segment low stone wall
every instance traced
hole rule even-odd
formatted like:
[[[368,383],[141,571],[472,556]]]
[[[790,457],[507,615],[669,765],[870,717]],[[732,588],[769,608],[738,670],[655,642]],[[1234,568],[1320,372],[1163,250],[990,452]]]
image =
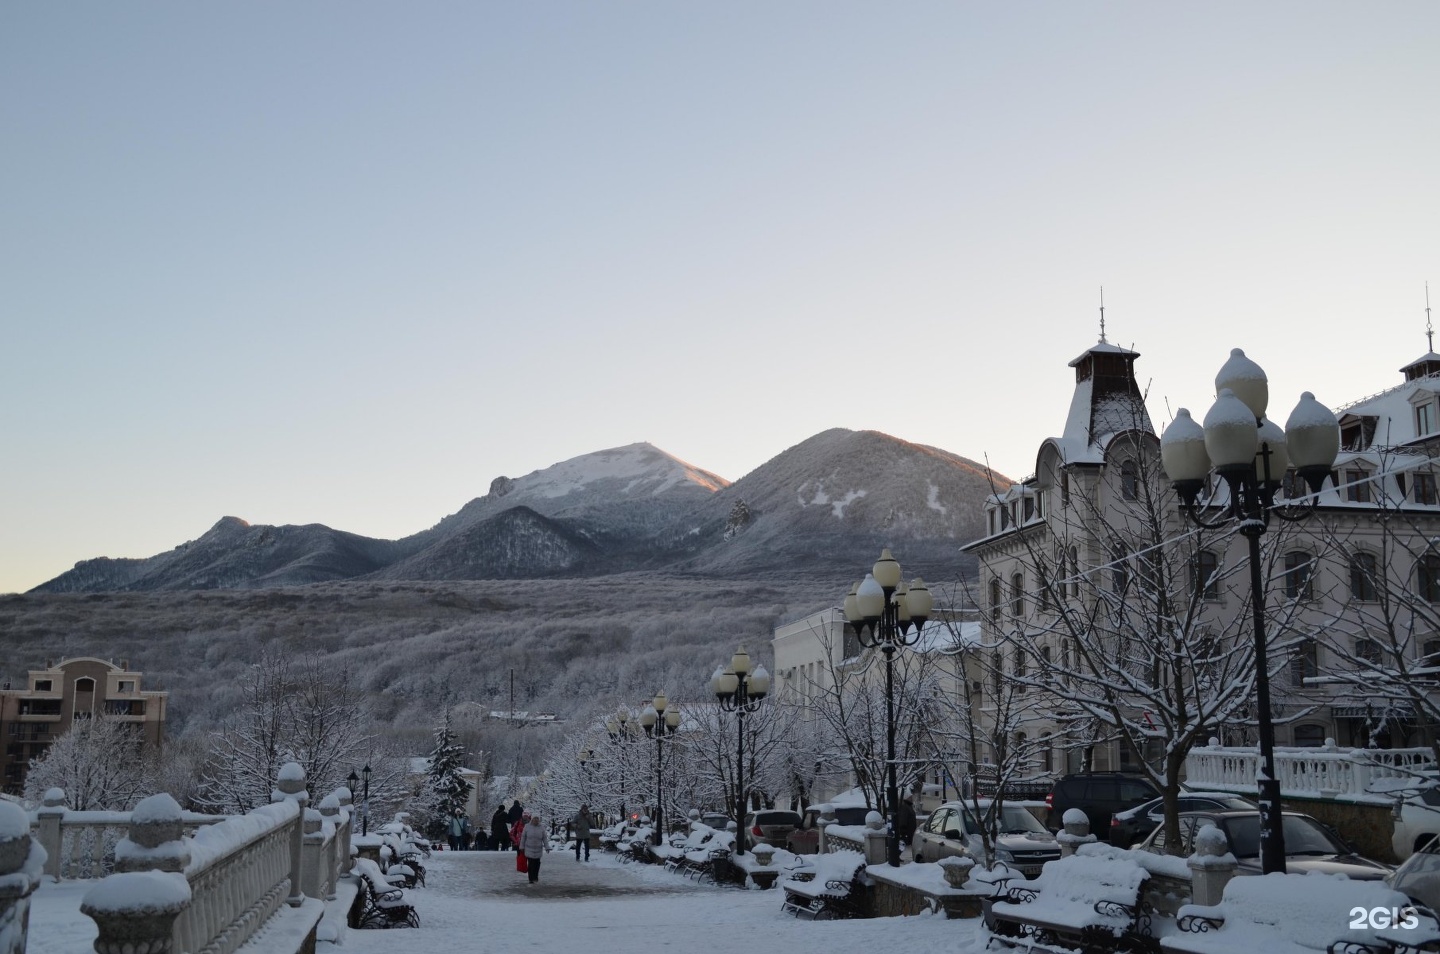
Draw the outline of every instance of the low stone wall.
[[[1376,860],[1393,864],[1398,862],[1392,848],[1391,841],[1394,831],[1394,822],[1391,808],[1388,804],[1327,799],[1310,799],[1288,796],[1282,796],[1282,808],[1287,811],[1294,811],[1310,815],[1341,833],[1343,837],[1352,844],[1360,855]]]

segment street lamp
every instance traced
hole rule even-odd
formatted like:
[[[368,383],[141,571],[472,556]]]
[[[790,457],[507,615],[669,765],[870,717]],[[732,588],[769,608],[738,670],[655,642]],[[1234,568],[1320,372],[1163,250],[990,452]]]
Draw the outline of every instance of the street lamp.
[[[662,757],[662,742],[667,735],[673,735],[679,729],[680,715],[678,709],[668,706],[668,701],[663,691],[656,695],[651,705],[647,706],[640,716],[640,722],[648,736],[652,736],[656,743],[656,805],[652,843],[658,846],[662,843],[663,822]]]
[[[591,798],[589,774],[590,776],[590,762],[593,758],[594,754],[590,748],[586,747],[577,754],[577,758],[582,770],[582,777],[584,785],[584,803],[588,805]]]
[[[752,671],[750,657],[742,646],[732,657],[729,668],[717,668],[709,684],[724,711],[737,713],[738,739],[735,800],[736,826],[735,854],[743,856],[745,846],[744,723],[745,715],[756,711],[769,689],[770,678],[763,665],[757,666]]]
[[[362,809],[362,836],[368,835],[368,824],[370,812],[369,799],[369,787],[371,774],[372,770],[368,763],[362,768],[363,784]]]
[[[889,806],[890,824],[887,842],[887,861],[890,866],[898,867],[900,863],[898,820],[898,788],[895,747],[893,657],[898,648],[915,644],[932,608],[933,600],[922,579],[917,578],[907,587],[902,578],[900,566],[886,547],[865,580],[853,586],[844,603],[845,616],[863,648],[880,648],[884,654],[886,666],[887,774],[887,801]]]
[[[1215,379],[1218,398],[1200,425],[1182,407],[1161,438],[1162,465],[1181,499],[1184,515],[1201,527],[1216,528],[1233,519],[1248,542],[1261,771],[1258,775],[1261,871],[1266,874],[1286,871],[1280,785],[1274,763],[1274,734],[1269,693],[1264,596],[1259,540],[1268,528],[1271,514],[1290,522],[1310,515],[1339,449],[1339,428],[1333,413],[1318,402],[1312,393],[1305,391],[1283,430],[1264,416],[1268,400],[1268,381],[1262,369],[1236,348]],[[1274,501],[1283,477],[1291,466],[1312,492],[1309,508],[1278,509]],[[1199,499],[1212,469],[1226,482],[1230,498],[1222,504]],[[1201,511],[1213,507],[1221,511],[1216,519],[1206,521]]]

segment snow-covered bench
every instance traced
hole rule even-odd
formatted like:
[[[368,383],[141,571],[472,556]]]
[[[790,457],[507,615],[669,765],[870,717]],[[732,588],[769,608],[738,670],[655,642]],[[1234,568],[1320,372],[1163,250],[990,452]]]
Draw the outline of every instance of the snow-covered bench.
[[[1406,896],[1378,881],[1354,881],[1344,875],[1314,874],[1233,878],[1225,887],[1221,904],[1212,906],[1184,905],[1177,913],[1178,932],[1160,940],[1162,950],[1168,954],[1229,954],[1241,950],[1262,950],[1270,954],[1391,954],[1435,944],[1440,936],[1440,927],[1429,913],[1414,910]],[[1384,911],[1374,922],[1399,920],[1401,924],[1383,928],[1372,926],[1371,912]],[[1403,926],[1413,913],[1413,926]]]
[[[796,869],[780,884],[786,895],[781,909],[798,917],[807,917],[818,920],[851,917],[859,914],[866,864],[863,855],[855,851],[846,850],[832,853],[805,856],[808,863],[805,867]]]
[[[406,889],[391,882],[374,861],[357,857],[352,871],[359,877],[359,888],[351,921],[353,927],[360,928],[419,927],[419,916],[410,900]]]
[[[1151,935],[1150,916],[1144,909],[1142,893],[1150,872],[1120,851],[1107,850],[1104,854],[1081,853],[1047,863],[1037,879],[1009,887],[988,906],[987,921],[993,933],[990,944],[1013,949],[1096,952],[1114,950]]]

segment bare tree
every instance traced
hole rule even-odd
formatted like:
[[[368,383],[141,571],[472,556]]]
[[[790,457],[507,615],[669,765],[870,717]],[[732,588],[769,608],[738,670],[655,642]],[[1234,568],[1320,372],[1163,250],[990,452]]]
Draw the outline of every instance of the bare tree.
[[[151,791],[142,740],[135,726],[100,712],[88,718],[77,720],[71,729],[49,746],[44,756],[31,762],[25,783],[25,798],[38,802],[49,788],[60,788],[65,791],[68,807],[78,810],[125,810]]]

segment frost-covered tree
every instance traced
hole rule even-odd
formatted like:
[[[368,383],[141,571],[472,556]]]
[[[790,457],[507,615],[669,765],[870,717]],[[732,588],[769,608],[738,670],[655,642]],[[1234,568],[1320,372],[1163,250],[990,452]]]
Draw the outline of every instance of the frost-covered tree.
[[[320,655],[293,657],[271,652],[252,668],[243,690],[243,703],[212,737],[212,758],[201,787],[200,800],[205,804],[220,811],[243,812],[268,802],[280,767],[294,760],[306,770],[307,786],[312,793],[329,791],[345,783],[350,772],[370,761],[375,739],[369,710],[347,670],[328,664]],[[378,797],[380,780],[372,776],[372,802]]]
[[[71,729],[49,746],[43,757],[31,761],[26,779],[24,796],[38,803],[47,789],[59,787],[65,791],[68,807],[78,810],[128,810],[139,799],[150,793],[146,755],[138,727],[99,712],[88,718],[76,720]]]
[[[461,774],[466,756],[465,748],[457,742],[448,711],[435,730],[435,744],[429,755],[426,782],[420,806],[430,821],[445,821],[453,817],[465,815],[473,785]]]

